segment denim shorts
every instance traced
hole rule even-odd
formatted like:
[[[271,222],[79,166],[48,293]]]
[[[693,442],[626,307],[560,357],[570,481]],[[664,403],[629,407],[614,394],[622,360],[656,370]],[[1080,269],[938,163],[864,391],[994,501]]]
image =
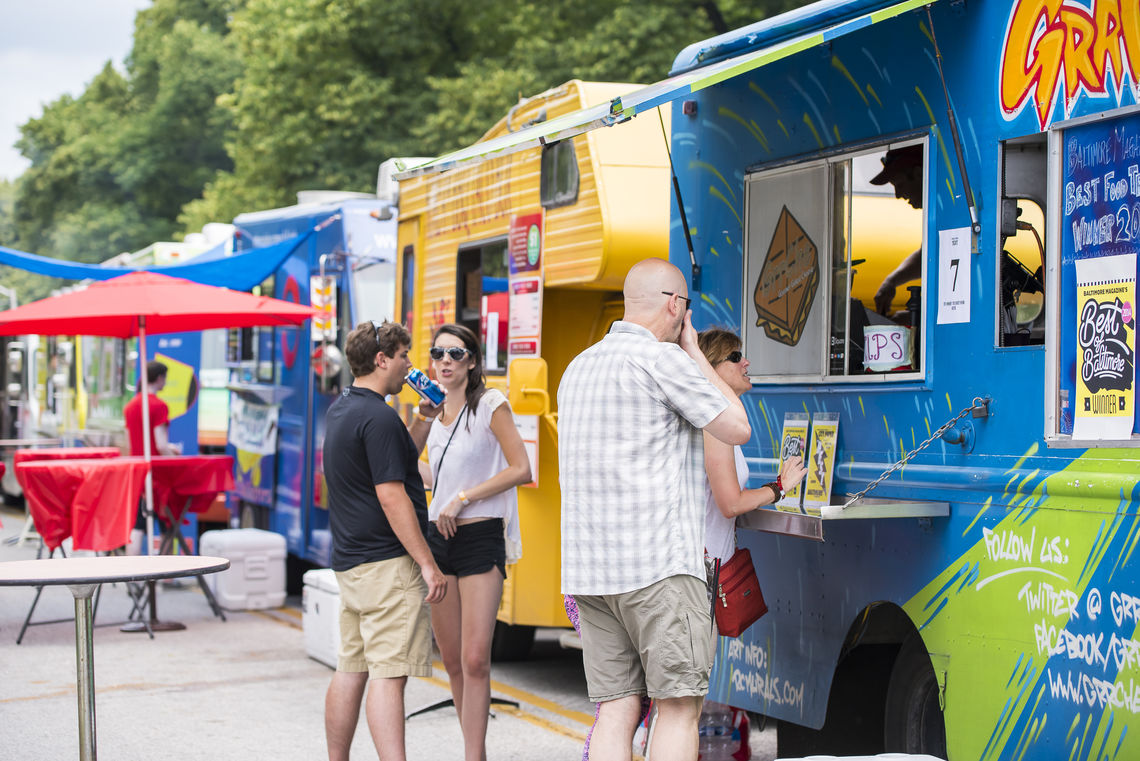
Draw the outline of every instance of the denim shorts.
[[[442,573],[459,577],[481,574],[495,567],[506,577],[505,567],[506,561],[504,526],[503,520],[498,518],[457,525],[455,535],[446,540],[438,531],[434,522],[429,525],[427,540],[435,560]]]

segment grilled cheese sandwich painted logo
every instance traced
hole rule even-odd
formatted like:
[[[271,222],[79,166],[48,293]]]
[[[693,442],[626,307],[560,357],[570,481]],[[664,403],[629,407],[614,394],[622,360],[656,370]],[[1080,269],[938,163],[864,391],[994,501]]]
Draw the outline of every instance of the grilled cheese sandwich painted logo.
[[[1082,93],[1095,97],[1115,96],[1118,104],[1127,88],[1136,98],[1140,73],[1140,4],[1133,0],[1092,0],[1089,6],[1063,0],[1018,0],[1013,6],[1004,39],[1001,62],[999,96],[1004,118],[1014,120],[1031,100],[1041,128],[1048,126],[1058,100],[1063,97],[1065,117],[1070,114],[1073,106]]]
[[[766,335],[771,339],[794,347],[799,341],[809,316],[820,278],[818,264],[817,247],[786,207],[781,210],[765,260],[754,289],[754,304],[757,311],[757,326],[763,326]]]

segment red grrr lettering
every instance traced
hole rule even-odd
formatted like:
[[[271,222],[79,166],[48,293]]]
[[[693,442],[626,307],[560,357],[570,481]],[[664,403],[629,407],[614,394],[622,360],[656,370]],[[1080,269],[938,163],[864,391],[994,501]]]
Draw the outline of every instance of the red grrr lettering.
[[[999,94],[1003,114],[1010,120],[1017,116],[1032,97],[1040,127],[1046,128],[1059,96],[1063,95],[1066,116],[1082,90],[1092,95],[1108,95],[1110,81],[1118,93],[1123,87],[1126,72],[1135,85],[1140,67],[1140,5],[1133,0],[1093,0],[1090,7],[1068,0],[1018,0],[1012,9],[1003,44]]]

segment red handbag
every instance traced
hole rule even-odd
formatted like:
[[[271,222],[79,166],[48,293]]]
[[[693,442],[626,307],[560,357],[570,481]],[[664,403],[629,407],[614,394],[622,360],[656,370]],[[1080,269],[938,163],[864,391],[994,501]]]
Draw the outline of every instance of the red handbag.
[[[719,635],[729,637],[737,637],[768,611],[754,568],[749,550],[740,547],[729,560],[722,565],[717,563],[715,575],[715,593],[713,601],[714,615]]]

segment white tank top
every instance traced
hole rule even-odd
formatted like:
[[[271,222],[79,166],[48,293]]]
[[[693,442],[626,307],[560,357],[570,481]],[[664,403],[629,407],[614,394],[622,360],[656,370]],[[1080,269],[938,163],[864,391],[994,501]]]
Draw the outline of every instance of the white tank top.
[[[501,392],[495,389],[487,389],[481,398],[473,415],[466,406],[449,425],[445,425],[436,417],[430,428],[426,444],[431,471],[435,480],[429,512],[429,520],[435,521],[445,505],[458,495],[459,490],[466,490],[487,480],[509,465],[490,424],[492,413],[507,401]],[[456,516],[461,519],[478,518],[501,518],[508,524],[517,514],[517,493],[515,487],[485,499],[474,500]]]
[[[725,518],[715,501],[710,484],[706,475],[705,483],[706,495],[705,548],[710,558],[718,558],[723,562],[728,560],[735,551],[735,518]],[[735,465],[739,486],[743,490],[748,480],[748,466],[740,446],[733,446]]]

